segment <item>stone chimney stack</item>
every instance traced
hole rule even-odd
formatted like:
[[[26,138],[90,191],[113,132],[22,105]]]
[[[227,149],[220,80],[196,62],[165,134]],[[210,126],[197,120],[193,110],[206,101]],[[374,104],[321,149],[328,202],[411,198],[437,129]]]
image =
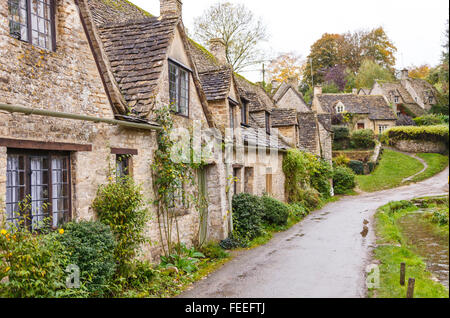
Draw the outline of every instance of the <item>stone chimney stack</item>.
[[[292,86],[297,90],[298,90],[299,83],[299,79],[296,77],[292,77],[288,79],[288,84]]]
[[[182,16],[182,1],[180,0],[160,0],[160,16],[165,17],[171,16],[180,17]]]
[[[409,77],[409,73],[408,69],[403,69],[401,72],[401,80],[407,80]]]
[[[315,86],[314,89],[314,96],[321,95],[322,93],[322,86]]]
[[[209,47],[211,52],[221,64],[227,64],[226,47],[225,43],[222,38],[221,40],[220,38],[210,39]]]

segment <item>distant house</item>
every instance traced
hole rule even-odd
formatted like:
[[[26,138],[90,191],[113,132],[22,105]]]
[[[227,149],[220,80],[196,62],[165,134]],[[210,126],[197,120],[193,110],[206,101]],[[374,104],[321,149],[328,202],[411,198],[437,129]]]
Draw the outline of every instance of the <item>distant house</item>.
[[[369,96],[350,94],[321,94],[321,89],[316,87],[312,109],[319,114],[323,113],[342,114],[350,114],[348,123],[350,130],[368,129],[373,130],[375,134],[380,134],[389,128],[396,125],[397,116],[394,111],[389,105],[384,97],[380,95],[369,95]]]
[[[284,82],[275,90],[272,98],[275,104],[275,108],[271,111],[273,120],[272,126],[278,128],[280,133],[296,148],[303,149],[319,156],[327,160],[331,160],[332,156],[332,140],[331,117],[331,113],[325,113],[317,114],[305,102],[302,95],[297,88],[298,85],[288,82]]]
[[[401,80],[397,82],[390,82],[376,81],[376,82],[370,92],[370,95],[380,95],[384,96],[388,103],[394,106],[398,114],[403,113],[414,117],[423,115],[433,107],[437,102],[438,93],[435,87],[423,79],[413,79],[408,76],[408,70],[404,69],[402,72]]]

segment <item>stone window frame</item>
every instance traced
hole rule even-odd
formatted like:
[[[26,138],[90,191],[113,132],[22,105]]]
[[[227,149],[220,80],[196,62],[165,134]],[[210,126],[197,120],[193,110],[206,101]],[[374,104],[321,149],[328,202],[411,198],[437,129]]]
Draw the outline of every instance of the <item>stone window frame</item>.
[[[336,112],[337,114],[341,114],[345,112],[345,106],[342,102],[338,102],[336,105]]]
[[[388,128],[389,130],[389,126],[387,125],[378,125],[378,129],[379,133],[380,134],[384,133]]]
[[[115,156],[115,168],[116,178],[121,178],[127,176],[133,176],[133,156],[138,155],[138,150],[134,149],[115,148],[111,148],[111,154]]]
[[[55,0],[8,0],[9,27],[11,36],[21,41],[29,43],[35,46],[52,52],[56,51],[56,13]],[[20,18],[17,20],[11,15],[13,4],[17,5],[16,9],[18,10],[17,15]],[[32,9],[33,2],[42,5],[44,11],[41,13],[39,9]],[[18,34],[12,29],[18,26],[20,33],[22,27],[27,31],[23,34]],[[21,13],[25,14],[24,21],[21,20]],[[37,34],[37,42],[33,38],[33,34]],[[44,45],[40,44],[40,39],[44,39]],[[42,25],[45,30],[41,30],[41,21],[43,21]],[[36,26],[32,25],[34,20],[36,20]],[[49,16],[45,18],[45,10]]]
[[[171,105],[175,106],[174,114],[188,118],[190,117],[190,80],[192,71],[188,68],[175,60],[169,59],[168,63],[169,65],[168,69],[169,75],[169,98]],[[184,112],[180,111],[180,107],[179,102],[181,97],[186,100],[186,108]],[[174,68],[176,72],[175,75],[175,82],[172,78],[172,69],[170,68]],[[182,91],[185,91],[186,95],[182,97]],[[183,88],[182,83],[185,82],[185,87]],[[179,76],[181,73],[187,76]],[[181,80],[184,77],[186,81]]]
[[[22,227],[27,228],[32,231],[39,232],[43,230],[40,226],[33,227],[33,217],[36,217],[38,222],[42,219],[49,218],[51,226],[53,230],[72,220],[71,158],[70,152],[64,151],[54,151],[23,149],[8,148],[7,153],[7,160],[17,157],[20,164],[17,169],[13,169],[9,163],[7,167],[7,196],[5,201],[7,208],[6,221],[17,226],[17,221],[23,221]],[[32,211],[34,202],[41,202],[48,205],[48,210],[40,214],[33,215]],[[18,211],[18,204],[24,201],[27,197],[31,198],[31,208],[24,211]],[[19,193],[17,198],[12,201],[8,202],[8,189],[19,188]],[[33,169],[31,159],[39,159],[46,163],[41,165],[38,170]],[[42,189],[42,197],[37,200],[33,200],[33,190],[37,192],[36,188]],[[55,201],[62,200],[63,209],[55,211],[52,206]],[[54,219],[54,213],[63,215],[63,218],[55,224]],[[53,165],[54,159],[60,159],[63,164],[60,168]],[[37,182],[38,177],[32,171],[42,172],[41,181]],[[17,206],[11,210],[12,215],[8,216],[8,205]],[[65,190],[56,191],[57,186],[65,187]],[[25,212],[25,216],[17,215],[18,212]],[[17,178],[16,182],[12,182],[13,175]],[[59,173],[61,182],[57,182]],[[11,190],[10,197],[13,197],[13,190]],[[48,188],[45,193],[43,188]],[[33,185],[33,177],[35,181]]]

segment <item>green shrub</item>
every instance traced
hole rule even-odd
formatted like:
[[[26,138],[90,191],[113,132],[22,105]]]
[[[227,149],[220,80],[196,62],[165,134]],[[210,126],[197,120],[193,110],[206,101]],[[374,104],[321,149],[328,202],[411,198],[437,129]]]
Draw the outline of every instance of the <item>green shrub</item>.
[[[177,251],[168,256],[161,256],[161,262],[160,266],[163,268],[175,267],[181,271],[188,273],[192,273],[198,270],[197,263],[201,260],[199,259],[206,258],[204,254],[196,250],[195,247],[187,248],[185,244],[182,243],[173,250]]]
[[[264,207],[264,212],[262,216],[263,222],[264,222],[270,225],[277,225],[281,226],[286,225],[288,220],[289,214],[289,209],[287,205],[275,199],[268,196],[263,196],[261,200]]]
[[[236,235],[231,234],[229,237],[223,240],[219,243],[220,247],[224,249],[225,250],[230,250],[238,248],[244,248],[248,246],[249,242],[248,240],[237,237],[236,236]]]
[[[233,217],[234,229],[238,236],[239,237],[251,240],[261,235],[263,231],[262,224],[262,217],[264,213],[264,207],[259,197],[247,193],[243,193],[234,196],[232,201],[233,213]]]
[[[449,116],[445,115],[442,115],[430,114],[424,116],[415,118],[414,121],[418,126],[428,126],[441,125],[448,124],[449,122]]]
[[[96,211],[100,221],[110,227],[116,239],[117,244],[114,253],[118,271],[117,274],[123,277],[127,277],[130,267],[142,244],[148,241],[143,233],[149,217],[148,210],[146,209],[141,187],[136,185],[131,177],[121,178],[120,182],[114,182],[111,177],[109,183],[100,187],[93,205],[94,210]]]
[[[288,205],[289,211],[290,216],[297,219],[306,217],[308,214],[308,213],[307,209],[303,206],[299,204],[295,203]]]
[[[393,142],[401,140],[409,140],[430,141],[443,142],[448,145],[449,139],[449,129],[448,125],[438,125],[436,126],[419,126],[395,127],[391,128],[384,132],[380,140],[384,143],[389,145]]]
[[[321,197],[328,197],[330,193],[331,187],[329,180],[331,177],[332,169],[329,163],[324,161],[309,153],[303,152],[296,149],[290,149],[283,160],[283,171],[285,175],[290,177],[285,179],[285,191],[289,202],[302,204],[309,209],[313,209],[319,205]]]
[[[334,135],[334,141],[337,141],[350,138],[350,132],[348,127],[346,126],[333,126],[332,128]]]
[[[212,242],[202,247],[200,250],[206,257],[206,258],[213,259],[224,259],[229,257],[229,253],[226,252],[219,244],[213,243]]]
[[[354,131],[351,135],[351,146],[356,149],[372,149],[376,146],[375,135],[373,131],[368,129],[363,129],[365,130],[358,130]]]
[[[334,187],[335,194],[345,194],[349,191],[354,189],[356,185],[356,179],[355,175],[351,169],[346,167],[337,167],[334,171],[333,177]]]
[[[369,174],[373,172],[375,169],[377,164],[374,162],[370,162],[372,161],[368,162],[368,166]]]
[[[364,175],[364,163],[361,161],[355,160],[351,160],[348,165],[349,168],[352,169],[355,174],[360,175]]]
[[[64,226],[65,233],[59,237],[59,240],[69,253],[69,262],[78,266],[81,272],[81,277],[86,283],[87,288],[93,297],[103,296],[104,291],[114,274],[115,268],[114,250],[116,246],[114,236],[110,228],[102,223],[98,222],[90,222],[85,221],[77,223],[70,223]]]
[[[66,280],[69,274],[64,271],[70,263],[68,253],[58,239],[59,233],[37,235],[26,230],[17,230],[7,231],[3,229],[0,235],[0,297],[17,298],[51,298],[88,297],[88,293],[83,283],[80,288],[69,289],[66,285]]]

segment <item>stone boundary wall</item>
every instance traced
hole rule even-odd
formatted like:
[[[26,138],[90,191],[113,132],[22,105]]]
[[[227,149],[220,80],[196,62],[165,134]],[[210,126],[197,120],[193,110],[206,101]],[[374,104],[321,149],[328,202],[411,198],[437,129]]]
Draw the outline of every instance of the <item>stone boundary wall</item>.
[[[393,146],[398,150],[410,153],[439,153],[443,154],[448,152],[448,147],[445,143],[441,142],[430,141],[408,140],[400,140],[394,142]]]

